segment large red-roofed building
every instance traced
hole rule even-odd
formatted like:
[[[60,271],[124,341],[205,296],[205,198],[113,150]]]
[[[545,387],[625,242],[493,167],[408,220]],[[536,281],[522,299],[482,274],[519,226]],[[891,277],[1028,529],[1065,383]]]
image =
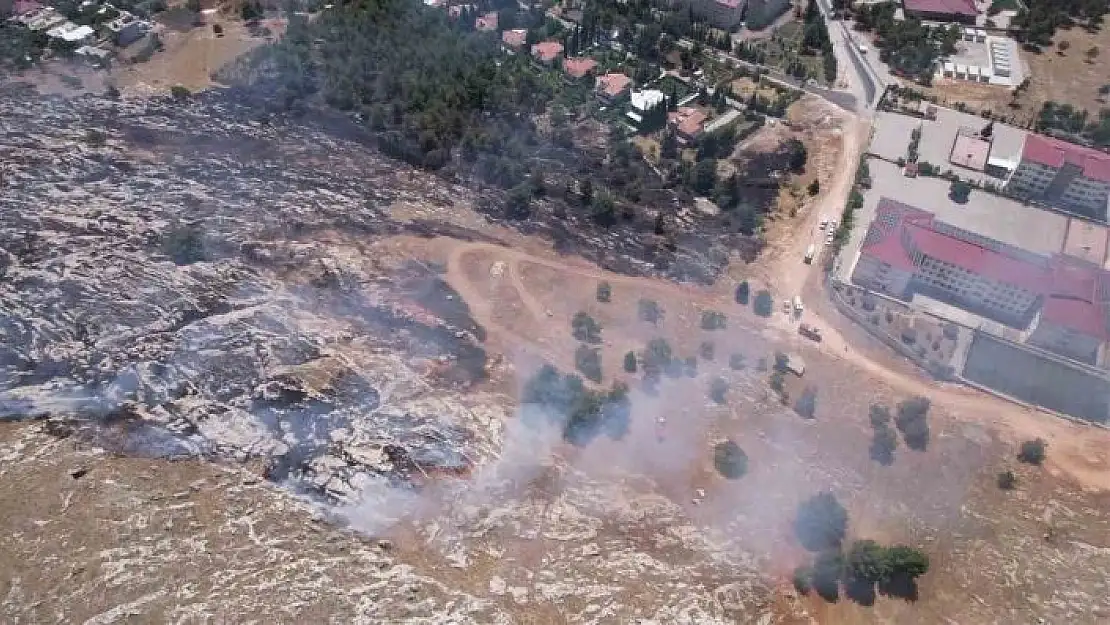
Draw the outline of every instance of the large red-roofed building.
[[[924,20],[943,22],[955,22],[969,24],[975,24],[979,12],[973,0],[903,0],[904,14]]]
[[[1029,134],[1025,141],[1019,165],[1007,180],[1006,190],[1019,196],[1027,197],[1069,209],[1079,209],[1083,213],[1101,220],[1107,218],[1107,203],[1110,198],[1110,154],[1041,135]]]
[[[1110,274],[1094,264],[1059,254],[1044,257],[961,229],[935,219],[933,213],[883,197],[878,204],[875,217],[866,234],[852,278],[857,285],[908,300],[917,291],[1013,325],[1033,323],[1028,342],[1087,363],[1095,363],[1099,349],[1110,336]]]

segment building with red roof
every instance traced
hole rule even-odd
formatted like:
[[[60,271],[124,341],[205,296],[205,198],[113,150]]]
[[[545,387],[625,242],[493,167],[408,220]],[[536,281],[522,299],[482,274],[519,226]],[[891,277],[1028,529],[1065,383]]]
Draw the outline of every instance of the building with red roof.
[[[550,40],[531,45],[531,51],[532,57],[543,64],[552,65],[563,53],[564,45],[557,41]]]
[[[597,64],[596,60],[586,57],[566,58],[563,63],[563,68],[565,73],[572,78],[577,79],[583,78],[595,70]]]
[[[527,30],[523,29],[507,30],[502,32],[502,42],[505,48],[512,51],[518,51],[524,48],[527,41]]]
[[[688,141],[695,139],[701,132],[707,117],[705,113],[695,108],[687,107],[680,107],[679,110],[668,113],[668,122],[676,131],[679,138]]]
[[[909,300],[917,291],[1009,324],[1031,329],[1028,342],[1075,359],[1093,364],[1102,345],[1110,336],[1110,274],[1097,265],[1060,254],[1044,256],[974,234],[935,219],[933,213],[883,197],[880,201],[864,240],[851,280],[863,287]]]
[[[955,22],[974,25],[979,14],[974,0],[903,0],[903,6],[905,14],[923,20],[943,22]]]
[[[489,12],[475,19],[475,30],[482,31],[495,31],[498,27],[499,17],[497,12]]]
[[[597,93],[603,100],[612,101],[622,96],[628,92],[633,79],[622,73],[608,73],[597,78],[595,89]]]
[[[1107,219],[1107,203],[1110,198],[1110,154],[1042,135],[1030,134],[1025,141],[1019,165],[1007,180],[1006,190],[1016,195],[1040,201],[1102,220]]]

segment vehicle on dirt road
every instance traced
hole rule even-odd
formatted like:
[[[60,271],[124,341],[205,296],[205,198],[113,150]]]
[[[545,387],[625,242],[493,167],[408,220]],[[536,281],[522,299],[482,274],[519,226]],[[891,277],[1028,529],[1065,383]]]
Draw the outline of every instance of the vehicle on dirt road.
[[[807,338],[816,342],[822,342],[822,336],[819,329],[806,323],[799,324],[798,333]]]

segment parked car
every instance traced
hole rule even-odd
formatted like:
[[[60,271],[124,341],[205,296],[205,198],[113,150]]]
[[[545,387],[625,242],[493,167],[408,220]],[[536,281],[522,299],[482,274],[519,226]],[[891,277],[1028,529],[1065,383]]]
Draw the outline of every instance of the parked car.
[[[820,342],[823,340],[819,329],[806,323],[801,323],[798,328],[799,334],[807,338],[816,342]]]

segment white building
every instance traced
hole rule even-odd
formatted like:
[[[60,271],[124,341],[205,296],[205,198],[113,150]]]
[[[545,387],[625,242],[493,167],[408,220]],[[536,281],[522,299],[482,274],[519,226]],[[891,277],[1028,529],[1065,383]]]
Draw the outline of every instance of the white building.
[[[46,34],[50,37],[77,46],[87,45],[93,43],[94,39],[94,30],[88,26],[81,26],[67,21],[48,30]]]
[[[1106,219],[1107,202],[1110,197],[1110,155],[1096,150],[1041,135],[1031,134],[1026,138],[1019,164],[1007,181],[1005,189],[1016,195],[1038,200],[1064,208],[1080,209],[1085,213],[1100,219]]]

